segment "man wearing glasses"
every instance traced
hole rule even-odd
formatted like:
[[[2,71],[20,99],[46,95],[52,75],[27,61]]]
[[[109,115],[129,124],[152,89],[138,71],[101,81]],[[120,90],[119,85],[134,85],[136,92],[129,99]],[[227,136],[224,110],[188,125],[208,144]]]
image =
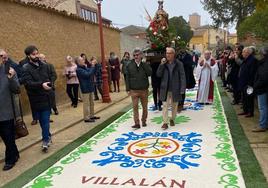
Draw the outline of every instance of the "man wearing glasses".
[[[137,129],[141,128],[140,123],[138,107],[139,99],[141,103],[143,109],[141,121],[143,128],[147,126],[146,122],[148,113],[147,105],[148,107],[148,94],[149,82],[148,77],[151,76],[152,72],[150,65],[145,62],[142,62],[143,53],[142,53],[141,49],[137,48],[136,48],[133,53],[134,59],[127,65],[126,70],[126,90],[131,97],[132,99],[134,118],[135,125],[132,126],[133,129]]]

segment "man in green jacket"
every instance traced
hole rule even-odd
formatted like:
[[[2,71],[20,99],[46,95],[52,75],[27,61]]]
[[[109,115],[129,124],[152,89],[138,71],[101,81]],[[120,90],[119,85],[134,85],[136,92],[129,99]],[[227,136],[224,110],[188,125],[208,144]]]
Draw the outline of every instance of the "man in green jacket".
[[[149,64],[142,62],[143,53],[142,53],[141,49],[137,48],[136,48],[133,53],[134,59],[127,65],[126,70],[126,90],[131,97],[132,99],[134,118],[135,125],[132,126],[133,129],[138,129],[141,127],[140,124],[138,105],[139,99],[140,99],[143,110],[142,117],[141,122],[142,120],[142,125],[144,128],[147,124],[146,123],[148,112],[148,94],[149,82],[148,77],[152,75],[152,70]]]

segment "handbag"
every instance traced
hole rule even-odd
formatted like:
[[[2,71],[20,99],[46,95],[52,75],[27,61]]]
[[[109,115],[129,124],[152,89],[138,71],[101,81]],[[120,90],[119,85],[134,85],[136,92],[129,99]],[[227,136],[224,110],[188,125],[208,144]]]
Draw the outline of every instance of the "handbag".
[[[18,95],[19,101],[19,108],[21,119],[17,119],[16,117],[15,106],[13,95],[11,93],[11,99],[13,112],[15,128],[15,138],[18,139],[22,137],[24,137],[28,135],[29,133],[26,125],[23,118],[22,107],[21,102],[19,97]]]

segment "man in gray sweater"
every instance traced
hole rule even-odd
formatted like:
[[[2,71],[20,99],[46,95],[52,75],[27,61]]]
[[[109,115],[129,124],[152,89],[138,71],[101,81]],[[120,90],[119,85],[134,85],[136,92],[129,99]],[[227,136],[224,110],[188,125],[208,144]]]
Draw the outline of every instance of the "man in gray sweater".
[[[13,93],[15,94],[19,93],[20,88],[19,85],[18,79],[16,75],[16,73],[14,69],[9,66],[11,65],[7,63],[7,58],[5,55],[3,50],[0,50],[0,103],[2,107],[1,109],[0,107],[0,135],[6,147],[5,156],[5,164],[3,170],[5,171],[9,170],[14,167],[15,164],[19,158],[19,154],[15,141],[15,131],[14,118],[13,107],[12,103],[14,100],[12,101],[11,97],[13,97]]]
[[[133,53],[134,59],[127,65],[126,70],[126,90],[131,97],[132,98],[133,108],[134,119],[135,125],[131,127],[134,129],[138,129],[141,127],[140,124],[138,108],[138,103],[140,99],[143,110],[142,117],[141,122],[142,120],[142,126],[145,127],[148,113],[148,108],[147,110],[148,102],[148,94],[149,82],[148,77],[152,75],[152,70],[149,64],[142,62],[142,51],[138,48],[136,48]]]

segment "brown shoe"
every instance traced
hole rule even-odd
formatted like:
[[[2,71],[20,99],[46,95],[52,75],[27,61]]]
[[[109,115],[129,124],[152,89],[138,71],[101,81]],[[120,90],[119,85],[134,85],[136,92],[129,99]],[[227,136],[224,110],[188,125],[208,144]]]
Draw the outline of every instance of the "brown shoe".
[[[236,115],[247,115],[247,113],[243,112],[238,114]]]
[[[164,123],[161,128],[164,130],[168,129],[168,124]]]
[[[267,130],[268,129],[257,127],[259,128],[256,128],[252,129],[252,132],[266,132]]]
[[[179,113],[183,110],[183,106],[182,105],[178,105],[177,112]]]
[[[33,120],[31,123],[31,125],[35,125],[39,122],[37,120]]]
[[[170,120],[170,126],[175,126],[174,120]]]
[[[140,129],[142,127],[138,124],[136,124],[131,127],[134,129]]]
[[[142,123],[142,127],[146,127],[148,125],[146,123]]]

